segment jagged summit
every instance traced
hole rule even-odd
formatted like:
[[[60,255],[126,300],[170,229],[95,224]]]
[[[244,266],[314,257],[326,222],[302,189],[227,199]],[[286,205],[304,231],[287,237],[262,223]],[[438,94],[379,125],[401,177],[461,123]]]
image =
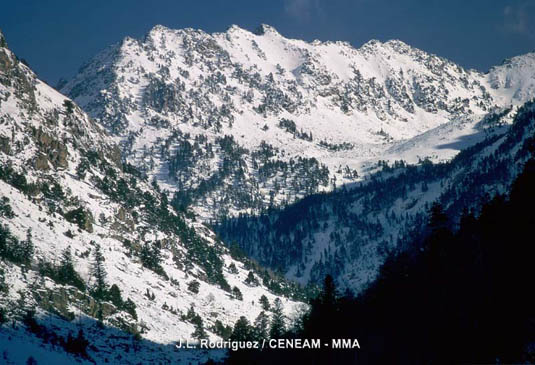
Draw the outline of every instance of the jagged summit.
[[[397,39],[392,39],[384,43],[384,45],[390,47],[400,53],[406,53],[410,51],[415,49],[415,48],[406,43],[401,40]]]
[[[259,35],[271,34],[275,34],[279,35],[279,32],[272,26],[265,24],[261,24],[254,30],[254,34]]]
[[[231,24],[226,30],[227,33],[230,33],[243,31],[245,30],[238,25],[236,24]]]
[[[526,54],[514,57],[503,61],[500,66],[492,67],[487,74],[492,88],[498,90],[504,90],[505,97],[511,100],[512,103],[517,103],[522,101],[529,100],[535,96],[535,52],[531,52]]]
[[[149,32],[163,32],[170,31],[171,29],[161,24],[156,24],[158,25],[153,26]]]
[[[367,48],[371,48],[379,46],[383,44],[380,40],[376,39],[370,39],[361,46],[362,47]]]
[[[265,24],[261,24],[252,31],[243,28],[236,24],[232,24],[227,28],[225,32],[216,32],[211,35],[214,36],[220,34],[245,33],[260,36],[270,34],[280,35],[280,33],[272,26]],[[150,29],[144,38],[154,35],[165,33],[181,33],[185,34],[192,33],[197,33],[210,35],[201,29],[190,28],[174,29],[165,26],[160,24],[157,24]]]
[[[533,61],[535,58],[535,51],[533,51],[525,54],[516,56],[509,58],[504,59],[500,64],[499,66],[495,66],[491,68],[494,68],[509,65],[511,66],[515,64],[523,63],[528,64],[535,61]]]

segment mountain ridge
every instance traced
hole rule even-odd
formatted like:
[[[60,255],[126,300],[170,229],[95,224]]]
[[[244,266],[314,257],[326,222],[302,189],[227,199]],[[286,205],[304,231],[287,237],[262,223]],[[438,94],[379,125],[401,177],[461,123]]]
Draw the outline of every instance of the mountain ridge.
[[[60,89],[68,98],[45,84],[9,50],[0,32],[0,257],[0,319],[13,321],[15,327],[1,325],[0,341],[10,343],[10,355],[23,362],[29,351],[24,345],[24,336],[31,338],[29,349],[38,352],[44,338],[53,338],[51,331],[57,330],[56,343],[45,348],[51,352],[81,327],[93,342],[85,354],[99,361],[109,361],[105,349],[118,347],[135,350],[114,361],[206,361],[210,357],[222,360],[224,352],[197,352],[187,355],[174,351],[174,341],[195,338],[218,339],[228,337],[231,327],[243,314],[249,322],[266,310],[264,298],[283,307],[281,315],[290,318],[304,309],[304,289],[259,266],[255,260],[302,284],[318,282],[330,273],[342,287],[359,293],[373,281],[386,257],[393,253],[420,249],[410,245],[423,233],[428,207],[437,200],[455,217],[465,209],[476,209],[483,197],[506,191],[533,150],[534,133],[535,53],[516,57],[484,73],[464,69],[452,62],[397,41],[369,41],[358,49],[345,42],[309,42],[287,39],[266,24],[258,34],[233,26],[221,34],[192,29],[174,30],[157,25],[142,39],[127,38],[97,55]],[[107,274],[104,287],[99,287],[94,266],[100,262]],[[60,359],[71,363],[75,355]],[[71,277],[64,278],[65,266]]]
[[[189,207],[204,221],[216,225],[230,219],[260,214],[293,204],[310,195],[373,182],[380,170],[410,168],[423,163],[441,164],[451,160],[461,151],[505,134],[521,106],[535,95],[535,53],[518,56],[484,73],[465,69],[446,59],[425,52],[398,40],[383,42],[372,40],[357,48],[342,42],[308,42],[286,38],[269,26],[257,34],[232,25],[226,32],[209,34],[201,30],[174,30],[156,25],[142,40],[126,39],[114,50],[96,57],[62,89],[81,103],[86,110],[115,135],[129,161],[174,193],[173,204],[179,207]],[[345,255],[362,258],[360,264],[348,264],[342,254],[325,266],[350,271],[353,279],[347,279],[348,272],[340,273],[322,269],[322,251],[340,241],[333,227],[317,231],[317,237],[306,242],[314,247],[308,252],[293,241],[304,233],[290,230],[289,241],[278,253],[274,241],[258,248],[240,228],[241,236],[225,235],[227,245],[235,239],[252,256],[271,267],[278,267],[293,279],[320,281],[326,272],[345,280],[353,290],[359,290],[373,278],[382,256],[374,239],[354,244],[356,252],[368,246],[366,255]],[[381,211],[382,218],[359,223],[368,228],[388,225],[389,212]],[[399,206],[424,208],[416,198],[409,202],[403,198]],[[444,192],[444,181],[433,188],[435,200]],[[269,230],[258,236],[258,242],[271,238]],[[386,246],[396,246],[394,236]]]
[[[357,49],[345,42],[308,42],[286,38],[269,26],[259,35],[234,25],[225,32],[209,33],[191,28],[174,30],[157,24],[141,39],[126,38],[89,61],[61,90],[69,95],[106,128],[120,145],[128,161],[159,181],[168,190],[180,193],[176,205],[191,205],[204,222],[241,213],[259,212],[272,205],[281,206],[317,191],[329,191],[342,184],[361,180],[395,143],[407,141],[442,125],[466,118],[451,136],[446,131],[445,140],[454,138],[460,133],[471,133],[474,125],[489,112],[525,101],[532,92],[535,81],[515,76],[516,68],[495,67],[487,74],[465,69],[443,58],[425,53],[398,40],[383,42],[372,40]],[[436,162],[449,159],[461,149],[436,148],[430,144],[428,155],[420,156]],[[243,193],[228,192],[233,186],[239,186]],[[222,148],[221,141],[228,136],[231,140]],[[413,163],[418,160],[413,152],[408,162]],[[392,163],[398,157],[387,156]]]

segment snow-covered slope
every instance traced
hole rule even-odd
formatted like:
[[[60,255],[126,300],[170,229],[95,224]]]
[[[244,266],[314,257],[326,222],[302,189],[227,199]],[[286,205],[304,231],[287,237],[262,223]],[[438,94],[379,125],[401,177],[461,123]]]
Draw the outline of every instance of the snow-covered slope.
[[[259,298],[265,294],[270,303],[280,297],[287,315],[302,304],[287,298],[299,292],[296,287],[259,268],[246,259],[236,260],[207,227],[191,218],[189,212],[177,212],[168,203],[168,193],[131,166],[122,162],[120,152],[113,139],[73,102],[44,83],[8,49],[0,33],[0,345],[1,363],[24,363],[30,355],[40,363],[106,362],[119,363],[147,363],[187,361],[197,362],[208,357],[221,358],[225,352],[178,352],[173,343],[179,340],[192,339],[194,331],[199,330],[199,319],[208,339],[218,339],[222,326],[232,326],[241,315],[252,321],[263,310]],[[64,352],[59,337],[66,340],[70,331],[74,336],[82,328],[90,344],[86,360]],[[94,268],[99,247],[104,260],[106,293],[97,295]],[[63,263],[68,249],[71,253],[75,271],[81,276],[81,283],[73,284],[73,274],[66,278],[58,269]],[[27,313],[33,311],[39,326],[32,326]],[[115,284],[123,299],[117,301],[117,292],[109,288]],[[98,317],[104,326],[97,324]]]
[[[490,86],[497,91],[497,97],[501,97],[501,103],[514,103],[516,104],[524,102],[533,98],[535,94],[535,51],[527,54],[511,58],[504,61],[501,65],[491,68],[487,75]]]
[[[429,54],[396,40],[383,43],[373,40],[356,49],[344,42],[308,42],[285,38],[270,26],[262,25],[255,33],[233,26],[223,33],[208,34],[200,30],[189,29],[175,30],[156,25],[142,40],[126,38],[119,44],[109,47],[80,69],[80,73],[60,88],[63,92],[73,98],[82,108],[114,134],[129,161],[160,181],[168,190],[180,190],[176,205],[193,205],[204,220],[245,212],[255,212],[272,205],[280,205],[318,191],[327,191],[340,184],[357,181],[370,172],[367,168],[381,159],[400,159],[395,152],[402,145],[406,152],[402,157],[411,161],[426,157],[439,161],[450,159],[462,148],[477,142],[478,138],[469,138],[447,148],[442,146],[458,137],[472,133],[476,124],[489,112],[523,102],[533,94],[533,54],[521,56],[484,74],[463,68],[445,59]],[[406,148],[411,145],[418,145],[418,152]]]
[[[382,163],[378,166],[381,171],[370,175],[366,181],[346,186],[334,192],[314,195],[284,209],[273,210],[259,216],[244,216],[223,221],[218,230],[224,240],[237,242],[243,249],[263,264],[277,268],[296,280],[304,282],[322,280],[327,273],[336,277],[340,286],[359,292],[374,280],[380,266],[388,254],[413,248],[423,231],[431,204],[437,200],[452,217],[459,218],[463,211],[473,209],[477,212],[480,203],[497,194],[509,191],[510,184],[521,171],[524,163],[535,154],[535,101],[523,105],[487,118],[479,124],[481,137],[477,137],[479,142],[457,154],[450,162],[438,164],[425,160],[417,165],[406,165],[399,161],[394,164]],[[402,154],[407,146],[399,145],[395,153]],[[420,148],[417,144],[406,148]]]

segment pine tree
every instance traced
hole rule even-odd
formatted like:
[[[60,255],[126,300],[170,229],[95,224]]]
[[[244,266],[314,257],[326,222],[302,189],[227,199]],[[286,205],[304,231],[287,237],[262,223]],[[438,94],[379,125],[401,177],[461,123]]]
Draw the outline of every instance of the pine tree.
[[[252,330],[250,325],[249,322],[245,316],[241,316],[235,324],[234,327],[233,331],[230,337],[231,341],[247,341],[251,340]]]
[[[229,339],[231,335],[233,330],[231,326],[225,326],[220,320],[216,320],[214,325],[212,329],[212,331],[220,336],[225,340]]]
[[[57,269],[57,281],[62,284],[69,284],[74,286],[81,290],[85,290],[85,285],[82,279],[79,274],[75,271],[74,264],[74,260],[69,246],[62,253],[60,264]]]
[[[331,275],[326,275],[324,281],[322,293],[317,298],[311,302],[311,309],[308,318],[310,322],[304,324],[307,330],[311,335],[325,339],[332,338],[336,335],[337,328],[340,326],[338,312],[338,306],[337,293],[334,281]]]
[[[0,325],[6,323],[8,319],[7,316],[7,312],[5,308],[1,307],[0,308]]]
[[[337,295],[336,294],[336,288],[335,286],[333,277],[330,275],[326,275],[324,282],[323,293],[322,291],[321,300],[323,305],[325,306],[334,307],[336,300]]]
[[[262,295],[259,300],[260,304],[262,305],[262,309],[265,311],[269,311],[271,308],[269,301],[269,299],[264,295]]]
[[[32,239],[31,227],[27,230],[27,234],[26,239],[23,243],[23,247],[24,261],[27,265],[30,263],[34,253],[34,247]]]
[[[136,306],[134,302],[129,298],[124,302],[123,307],[123,309],[128,313],[136,320],[138,319],[136,310]]]
[[[104,257],[102,253],[100,245],[96,244],[95,248],[94,259],[93,265],[91,269],[91,273],[95,281],[93,289],[93,294],[95,298],[100,299],[104,299],[107,291],[106,277],[107,275],[104,266]]]
[[[448,221],[448,217],[445,213],[441,204],[437,202],[434,202],[430,210],[430,214],[429,227],[433,232],[435,232],[442,229],[447,228]]]
[[[270,335],[271,338],[281,338],[285,331],[285,327],[283,310],[283,306],[280,298],[276,298],[274,302],[273,311],[271,322]]]
[[[249,271],[248,276],[245,281],[246,284],[252,286],[257,286],[259,283],[257,279],[252,271]]]
[[[153,270],[159,268],[159,264],[161,259],[161,252],[159,247],[155,244],[145,243],[142,247],[140,251],[140,258],[143,266]]]
[[[188,310],[187,314],[186,315],[186,319],[190,321],[195,317],[197,316],[197,315],[194,308],[193,303]]]
[[[115,284],[113,284],[110,288],[107,294],[108,299],[118,308],[122,308],[124,304],[119,287]]]
[[[67,99],[65,99],[63,103],[63,107],[64,106],[66,110],[66,114],[69,115],[73,113],[74,109],[74,103],[71,101]]]
[[[228,268],[229,268],[229,270],[232,274],[236,274],[238,273],[238,269],[236,267],[234,263],[231,263]]]
[[[33,257],[34,251],[34,247],[32,239],[31,227],[27,231],[26,240],[21,241],[17,243],[18,240],[14,239],[12,244],[11,255],[13,261],[19,263],[29,265]]]
[[[257,340],[261,340],[266,339],[268,338],[269,324],[269,318],[265,312],[263,311],[262,310],[255,320],[254,325],[254,338]]]
[[[239,300],[243,300],[243,296],[239,288],[235,286],[234,286],[232,290],[232,294],[235,299]]]
[[[208,338],[208,336],[204,328],[202,317],[198,316],[197,317],[194,324],[195,328],[195,330],[192,335],[193,338],[200,339],[198,340]]]
[[[73,271],[74,273],[74,266],[72,254],[69,246],[62,253],[60,261],[60,264],[58,268],[58,274],[57,272],[58,279],[64,282],[67,282]]]
[[[235,324],[230,338],[231,341],[249,341],[254,340],[254,329],[250,326],[249,322],[245,316],[241,316]],[[250,357],[252,352],[256,352],[256,350],[246,349],[236,351],[230,351],[228,359],[228,364],[240,364],[259,363],[263,362],[253,361]],[[270,363],[269,361],[264,363]]]

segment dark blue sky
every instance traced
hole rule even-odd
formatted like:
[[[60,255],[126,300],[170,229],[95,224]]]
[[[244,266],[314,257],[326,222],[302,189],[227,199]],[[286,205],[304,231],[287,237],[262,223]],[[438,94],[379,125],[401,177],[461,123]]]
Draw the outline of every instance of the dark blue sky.
[[[252,30],[261,23],[270,24],[286,37],[310,40],[345,40],[357,47],[372,38],[384,41],[393,38],[400,39],[411,45],[450,59],[468,68],[476,68],[483,71],[509,57],[535,50],[535,0],[291,0],[249,1],[237,0],[188,1],[170,0],[109,0],[105,1],[59,0],[17,0],[3,4],[0,14],[0,25],[11,49],[28,62],[41,78],[53,84],[61,77],[71,77],[82,64],[102,49],[126,36],[141,37],[156,23],[173,28],[194,27],[210,32],[224,31],[231,23]]]

